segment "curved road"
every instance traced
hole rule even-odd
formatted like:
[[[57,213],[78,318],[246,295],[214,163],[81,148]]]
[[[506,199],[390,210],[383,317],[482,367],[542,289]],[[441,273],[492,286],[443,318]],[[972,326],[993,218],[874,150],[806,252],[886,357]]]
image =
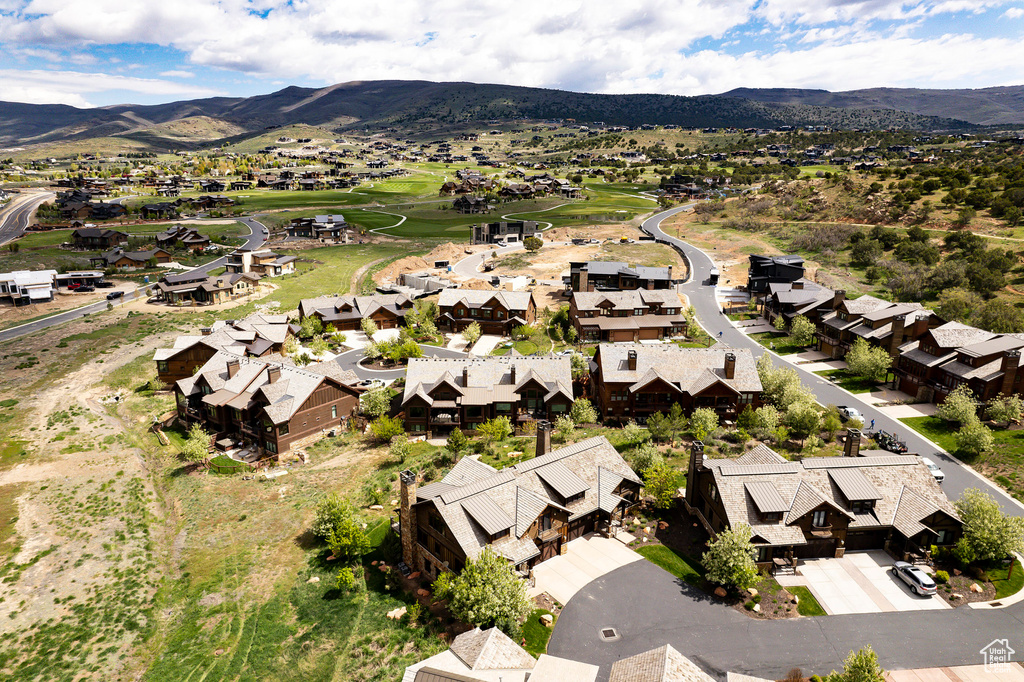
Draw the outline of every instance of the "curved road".
[[[0,246],[22,235],[30,223],[31,216],[40,205],[55,196],[53,192],[36,192],[30,193],[24,192],[12,196],[10,202],[0,210]]]
[[[371,380],[376,379],[386,381],[392,381],[406,375],[405,367],[391,370],[370,370],[358,364],[363,356],[363,349],[354,349],[338,355],[334,361],[344,370],[352,370],[361,380]],[[466,353],[446,348],[427,345],[421,345],[425,357],[452,358],[461,358],[466,357]]]
[[[45,318],[0,331],[0,342],[5,342],[73,320],[92,314],[107,310],[108,301],[101,300],[94,303],[62,312]],[[254,218],[241,218],[240,221],[248,226],[251,233],[245,237],[247,243],[240,248],[256,249],[263,245],[267,239],[263,232],[264,226]],[[146,287],[138,287],[133,291],[127,292],[124,297],[113,303],[116,307],[145,296]],[[225,265],[227,257],[221,257],[195,269],[207,273]]]

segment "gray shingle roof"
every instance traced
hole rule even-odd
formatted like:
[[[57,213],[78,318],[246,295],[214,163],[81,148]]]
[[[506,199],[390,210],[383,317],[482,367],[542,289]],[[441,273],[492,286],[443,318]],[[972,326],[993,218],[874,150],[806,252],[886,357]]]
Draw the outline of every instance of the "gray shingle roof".
[[[439,307],[450,307],[462,302],[466,303],[469,307],[483,307],[493,300],[498,302],[508,310],[521,311],[527,311],[534,294],[528,291],[495,291],[449,288],[441,290],[438,301]]]
[[[521,669],[532,669],[536,662],[528,653],[497,628],[482,630],[476,628],[460,635],[452,642],[450,650],[472,670]]]
[[[677,651],[671,645],[667,644],[655,649],[616,661],[611,668],[609,682],[715,682],[715,679],[704,672],[692,662]]]
[[[681,390],[692,394],[719,380],[739,392],[759,392],[762,388],[752,353],[746,349],[732,349],[721,347],[703,349],[695,348],[683,348],[673,345],[614,344],[601,344],[595,357],[605,383],[634,385],[640,383],[652,368],[661,377]],[[725,379],[725,357],[728,352],[736,356],[734,379]],[[637,357],[635,370],[630,370],[628,364],[628,353],[635,350]]]
[[[507,402],[516,400],[515,386],[521,386],[530,375],[545,388],[547,395],[553,397],[558,391],[572,398],[572,378],[570,358],[562,356],[532,357],[493,356],[489,357],[443,358],[414,358],[409,360],[402,402],[404,404],[416,394],[428,399],[431,391],[444,381],[448,382],[461,396],[462,405],[486,405],[495,402]],[[514,370],[516,381],[511,380]]]

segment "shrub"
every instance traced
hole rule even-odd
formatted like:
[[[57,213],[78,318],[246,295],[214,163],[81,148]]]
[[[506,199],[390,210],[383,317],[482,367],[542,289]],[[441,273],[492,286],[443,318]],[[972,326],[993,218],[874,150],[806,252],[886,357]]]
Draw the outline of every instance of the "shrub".
[[[575,429],[575,424],[570,417],[563,415],[555,419],[554,429],[555,435],[558,437],[560,441],[564,442],[571,436]]]
[[[406,607],[405,619],[406,623],[411,624],[418,622],[423,612],[423,606],[417,601],[415,601]]]
[[[389,451],[389,456],[394,460],[401,463],[405,461],[406,457],[410,454],[411,448],[411,444],[407,437],[403,434],[394,435],[390,440]]]
[[[591,424],[597,422],[597,413],[588,399],[584,398],[579,398],[573,402],[570,412],[570,416],[575,424]]]
[[[935,581],[939,584],[945,584],[949,582],[949,575],[947,571],[941,570],[937,570],[935,576]]]
[[[389,442],[395,436],[404,434],[404,428],[403,421],[397,417],[390,417],[383,415],[371,423],[371,432],[375,440],[381,443]]]
[[[750,541],[753,532],[749,525],[738,524],[733,527],[725,530],[718,535],[702,558],[702,563],[706,570],[706,578],[711,582],[740,589],[748,589],[758,582],[758,573],[754,559],[756,551]]]
[[[637,474],[644,478],[647,471],[653,466],[663,464],[664,461],[662,456],[653,443],[649,441],[645,441],[638,446],[635,451],[630,460],[632,467]]]
[[[356,586],[356,580],[352,567],[345,567],[338,570],[336,578],[336,589],[343,592],[348,592],[354,590]]]

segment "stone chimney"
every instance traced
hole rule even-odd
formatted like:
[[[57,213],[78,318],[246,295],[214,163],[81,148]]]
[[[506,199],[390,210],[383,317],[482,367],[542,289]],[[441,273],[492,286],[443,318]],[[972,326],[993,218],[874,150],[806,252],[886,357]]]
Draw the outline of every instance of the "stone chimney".
[[[201,335],[204,336],[208,336],[212,334],[213,332],[212,328],[206,327],[205,327],[201,329]]]
[[[672,278],[672,266],[670,265],[668,266],[667,267],[667,272],[669,280],[673,279]]]
[[[226,367],[229,380],[234,377],[237,373],[240,367],[240,361],[237,359],[232,359],[227,362]]]
[[[735,377],[736,358],[735,354],[730,352],[725,354],[725,361],[724,368],[725,378],[731,380]]]
[[[268,382],[272,384],[276,382],[280,378],[281,372],[281,368],[278,366],[269,366],[268,369]]]
[[[846,290],[838,290],[835,291],[832,303],[832,309],[835,310],[845,301],[846,295]]]
[[[516,367],[514,363],[510,363],[510,375],[511,383],[515,386],[516,380]]]
[[[904,342],[905,333],[906,315],[896,315],[892,321],[892,333],[890,341],[889,354],[894,357],[897,357],[899,353],[899,348]]]
[[[584,292],[589,291],[588,286],[588,272],[585,264],[579,269],[579,291]]]
[[[463,388],[468,387],[468,365],[463,367],[462,376],[462,384]]]
[[[688,468],[687,484],[685,492],[685,498],[688,504],[695,505],[697,497],[698,473],[703,467],[704,455],[704,445],[700,440],[695,440],[691,445],[691,450]]]
[[[411,571],[417,571],[416,530],[411,507],[415,504],[417,492],[417,481],[416,474],[406,469],[399,474],[400,484],[400,501],[399,520],[401,540],[402,558]]]
[[[861,433],[859,429],[850,428],[847,431],[846,439],[844,445],[844,457],[857,457],[860,455]]]
[[[535,457],[540,457],[551,452],[551,437],[552,423],[546,420],[541,420],[537,422],[537,429],[536,452]]]
[[[628,370],[633,371],[637,370],[637,351],[633,350],[629,350],[627,354],[627,360]]]
[[[1019,370],[1020,354],[1020,350],[1009,350],[1004,352],[1001,364],[1001,369],[1003,376],[1000,392],[1005,396],[1009,396],[1015,393],[1014,386],[1017,374]]]

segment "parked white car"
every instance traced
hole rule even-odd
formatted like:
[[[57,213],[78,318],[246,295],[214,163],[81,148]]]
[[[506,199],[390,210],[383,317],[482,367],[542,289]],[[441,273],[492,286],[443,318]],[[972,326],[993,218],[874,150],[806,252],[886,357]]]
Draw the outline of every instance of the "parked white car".
[[[922,462],[929,470],[935,479],[937,483],[941,484],[944,480],[944,474],[940,467],[932,460],[926,457],[921,457]]]

